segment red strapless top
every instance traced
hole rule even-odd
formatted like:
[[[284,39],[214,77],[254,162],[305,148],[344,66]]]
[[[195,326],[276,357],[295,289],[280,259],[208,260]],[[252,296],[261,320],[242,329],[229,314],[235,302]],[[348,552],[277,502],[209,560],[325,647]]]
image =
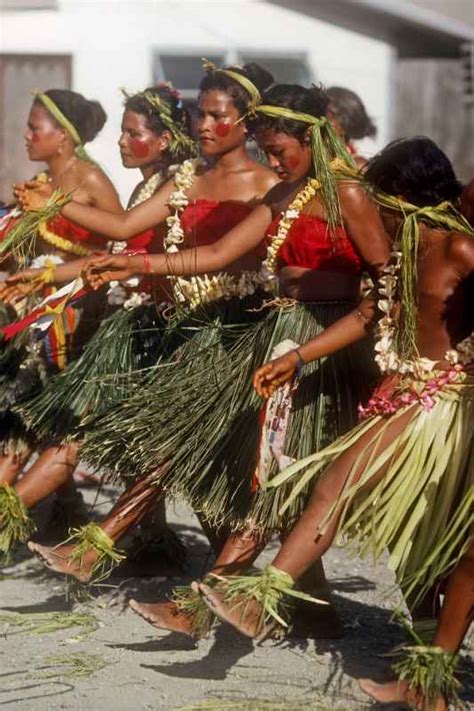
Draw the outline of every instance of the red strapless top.
[[[224,201],[220,202],[204,199],[191,200],[185,208],[181,216],[181,224],[187,239],[186,247],[192,247],[200,245],[208,245],[215,242],[236,226],[251,213],[253,208],[246,204],[232,201]],[[264,256],[266,250],[260,247],[255,253],[259,256]]]
[[[281,245],[277,257],[278,268],[289,266],[305,268],[313,270],[332,271],[346,274],[361,275],[363,262],[356,248],[348,237],[343,227],[337,227],[335,236],[330,234],[327,222],[316,216],[301,214],[292,224],[288,232],[285,242]],[[278,216],[269,227],[267,234],[272,236],[276,234],[281,216]]]
[[[87,246],[102,248],[105,248],[106,238],[102,238],[94,234],[87,229],[82,227],[59,214],[48,222],[48,229],[58,236],[66,239],[74,243],[82,243],[87,242]]]

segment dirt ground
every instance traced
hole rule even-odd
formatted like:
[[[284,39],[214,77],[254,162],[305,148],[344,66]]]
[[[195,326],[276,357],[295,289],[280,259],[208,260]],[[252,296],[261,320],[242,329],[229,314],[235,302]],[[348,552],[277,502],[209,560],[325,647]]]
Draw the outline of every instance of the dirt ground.
[[[317,641],[290,637],[279,643],[268,641],[259,646],[222,625],[216,626],[209,639],[196,644],[184,636],[157,631],[126,607],[130,596],[144,601],[164,599],[174,585],[184,583],[201,574],[209,561],[209,547],[193,514],[183,507],[170,505],[167,518],[188,548],[188,558],[184,570],[155,570],[155,577],[137,577],[133,565],[122,566],[103,584],[87,595],[47,571],[22,548],[12,565],[0,572],[0,704],[3,708],[42,711],[52,709],[125,710],[148,709],[168,711],[290,711],[382,708],[368,701],[358,688],[357,677],[369,676],[380,680],[387,678],[390,659],[382,655],[406,639],[402,624],[392,619],[392,609],[402,601],[383,562],[376,566],[353,558],[344,549],[334,547],[324,560],[334,602],[344,624],[343,639]],[[474,641],[471,635],[463,657],[465,691],[463,698],[464,709],[474,709],[473,657]],[[259,566],[266,563],[277,546],[275,541],[258,561]],[[98,512],[108,509],[109,503],[99,501]],[[95,492],[87,491],[86,496],[90,502]]]

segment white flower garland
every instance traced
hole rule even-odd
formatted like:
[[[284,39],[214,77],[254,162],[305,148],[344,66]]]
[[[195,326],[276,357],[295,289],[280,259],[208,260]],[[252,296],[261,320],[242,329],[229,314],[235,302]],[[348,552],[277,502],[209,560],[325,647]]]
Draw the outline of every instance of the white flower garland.
[[[273,292],[278,281],[276,274],[276,256],[288,233],[293,221],[297,219],[304,205],[313,198],[320,186],[316,179],[310,179],[285,211],[279,223],[277,234],[270,239],[266,257],[259,271],[243,271],[238,277],[223,272],[213,276],[198,276],[187,279],[180,277],[169,277],[172,281],[176,301],[189,303],[193,307],[223,298],[242,297],[253,294],[258,287]],[[184,243],[185,237],[181,222],[182,213],[189,203],[186,192],[192,185],[199,161],[189,160],[183,163],[175,174],[175,182],[177,189],[170,197],[168,204],[175,212],[167,218],[168,232],[164,240],[164,246],[167,253],[175,253],[179,250],[178,245]]]
[[[277,234],[270,238],[266,259],[262,263],[261,273],[266,279],[274,284],[278,282],[276,263],[278,253],[282,245],[286,239],[289,231],[293,223],[299,216],[304,206],[315,196],[320,184],[318,180],[311,178],[290,204],[284,213],[278,225]]]
[[[396,350],[396,335],[398,328],[398,323],[393,317],[402,256],[400,251],[395,250],[391,253],[388,265],[384,268],[382,277],[378,280],[377,291],[379,296],[378,307],[383,314],[377,325],[376,334],[376,341],[374,347],[376,354],[375,359],[382,373],[389,372],[403,374],[411,374],[420,379],[426,378],[435,368],[437,362],[425,357],[418,358],[411,360],[402,360]],[[444,357],[451,365],[465,365],[474,361],[474,332],[458,344],[455,349],[448,350]]]

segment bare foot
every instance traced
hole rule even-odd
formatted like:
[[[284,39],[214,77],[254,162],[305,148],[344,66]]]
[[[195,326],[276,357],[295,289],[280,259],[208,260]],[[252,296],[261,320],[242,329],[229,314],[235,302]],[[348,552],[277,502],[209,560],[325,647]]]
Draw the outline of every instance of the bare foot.
[[[129,602],[130,608],[157,629],[161,629],[181,633],[196,639],[201,638],[196,636],[193,630],[193,621],[192,616],[183,613],[179,611],[175,603],[171,602],[153,603],[140,603],[132,598]]]
[[[436,701],[434,705],[427,706],[423,699],[410,692],[407,681],[395,681],[382,684],[377,683],[369,679],[359,679],[359,685],[364,692],[377,701],[381,703],[394,703],[398,702],[408,704],[413,708],[423,711],[447,711],[447,707],[445,701],[441,697]]]
[[[223,602],[223,594],[203,583],[192,583],[192,588],[201,594],[205,603],[216,616],[223,621],[231,625],[240,632],[246,636],[262,640],[268,636],[270,632],[274,629],[273,625],[264,626],[262,619],[262,608],[258,603],[252,600],[244,600],[239,602],[237,598],[230,603]]]
[[[80,582],[85,583],[89,582],[92,576],[92,571],[93,565],[96,559],[96,553],[93,551],[88,552],[81,560],[70,561],[70,557],[75,548],[74,544],[50,547],[41,545],[30,541],[27,547],[40,558],[48,568],[56,572],[71,576],[75,578]]]

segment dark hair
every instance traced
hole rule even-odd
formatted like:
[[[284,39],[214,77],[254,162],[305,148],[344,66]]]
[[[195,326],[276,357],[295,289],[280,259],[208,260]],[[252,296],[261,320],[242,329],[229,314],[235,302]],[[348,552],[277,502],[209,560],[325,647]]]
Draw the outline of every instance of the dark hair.
[[[374,137],[377,132],[376,126],[368,115],[361,99],[356,93],[346,88],[333,86],[327,89],[327,93],[329,100],[329,105],[328,109],[335,117],[338,121],[344,133],[346,140],[359,139],[366,137]]]
[[[93,140],[103,127],[107,119],[107,116],[102,106],[98,101],[86,99],[83,95],[66,89],[51,89],[44,92],[57,106],[67,119],[70,121],[77,131],[83,143],[89,142]],[[44,107],[41,101],[35,100],[36,105]]]
[[[295,84],[277,84],[266,91],[262,99],[263,104],[287,108],[293,111],[305,113],[317,118],[326,116],[328,100],[323,87],[314,85],[308,88]],[[254,119],[249,120],[249,127],[252,132],[264,128],[268,128],[286,133],[297,138],[302,142],[308,128],[306,123],[283,118],[274,118],[260,113]]]
[[[201,93],[214,90],[222,91],[228,94],[232,99],[240,115],[243,116],[247,111],[250,98],[249,92],[236,80],[221,71],[211,71],[206,72],[198,87]],[[245,65],[241,68],[237,67],[227,67],[225,68],[244,76],[252,82],[262,94],[269,87],[274,83],[274,78],[271,73],[256,63],[250,63]]]
[[[157,96],[167,103],[171,111],[171,118],[184,134],[191,135],[191,123],[189,113],[184,107],[177,91],[167,84],[159,84],[148,88],[143,92],[127,97],[124,103],[124,109],[141,115],[145,117],[149,129],[158,136],[169,129],[163,121],[159,114],[158,110],[148,101],[144,95],[145,92]],[[181,162],[192,155],[191,151],[184,147],[181,148],[172,154],[166,150],[168,162]]]
[[[370,160],[364,172],[365,179],[375,187],[391,195],[400,196],[409,202],[420,207],[436,205],[446,200],[455,202],[460,196],[462,188],[457,179],[450,161],[441,149],[430,139],[426,137],[420,136],[412,138],[401,139],[392,142]]]

